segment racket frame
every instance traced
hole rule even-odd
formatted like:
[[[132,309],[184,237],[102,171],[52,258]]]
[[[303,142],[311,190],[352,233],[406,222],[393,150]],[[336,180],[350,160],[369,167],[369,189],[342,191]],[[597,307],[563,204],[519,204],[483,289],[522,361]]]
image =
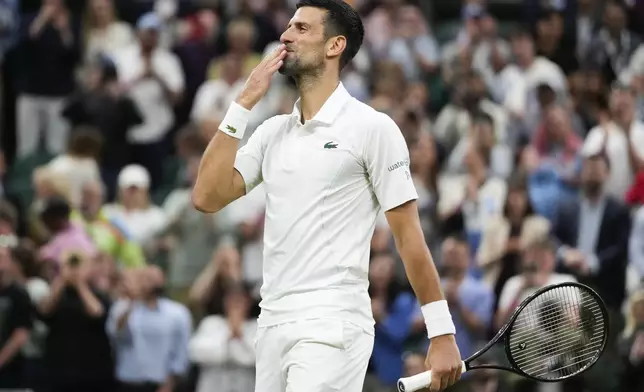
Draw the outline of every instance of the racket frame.
[[[566,282],[543,287],[523,300],[506,323],[488,343],[482,348],[473,354],[464,361],[467,370],[484,369],[492,369],[508,371],[538,382],[560,382],[575,376],[586,371],[596,364],[597,361],[604,351],[610,331],[609,317],[605,303],[595,290],[585,285],[575,282]],[[601,346],[596,355],[589,362],[586,366],[574,373],[557,379],[543,379],[529,375],[520,369],[512,357],[509,340],[509,336],[505,336],[514,324],[520,313],[524,309],[537,297],[548,291],[565,287],[576,287],[587,292],[597,301],[605,323],[605,333],[604,333]],[[503,340],[506,357],[510,363],[511,367],[499,365],[491,365],[483,364],[470,367],[470,363],[479,358],[486,352],[501,340]]]

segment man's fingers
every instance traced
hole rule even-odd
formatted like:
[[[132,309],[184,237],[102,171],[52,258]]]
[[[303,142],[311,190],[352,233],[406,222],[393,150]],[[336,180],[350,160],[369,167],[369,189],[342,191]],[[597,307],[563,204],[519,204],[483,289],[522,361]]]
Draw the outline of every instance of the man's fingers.
[[[282,44],[281,44],[271,53],[266,56],[263,60],[264,64],[268,64],[272,63],[272,61],[279,57],[284,51],[285,53],[286,45]]]
[[[283,60],[281,60],[279,61],[267,69],[267,70],[271,75],[278,71],[279,69],[283,64]]]
[[[433,392],[438,392],[443,390],[446,384],[446,383],[443,379],[445,378],[445,374],[441,372],[432,371],[432,381],[430,387],[430,391]]]

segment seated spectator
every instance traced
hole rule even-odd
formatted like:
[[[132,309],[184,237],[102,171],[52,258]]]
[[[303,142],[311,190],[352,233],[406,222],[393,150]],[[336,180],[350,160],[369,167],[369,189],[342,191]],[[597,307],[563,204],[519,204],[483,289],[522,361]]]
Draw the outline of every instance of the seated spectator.
[[[370,362],[373,372],[371,382],[382,387],[395,386],[398,379],[402,374],[403,367],[402,356],[407,338],[410,336],[418,305],[412,293],[405,290],[395,279],[394,271],[395,261],[391,254],[381,254],[373,257],[370,263],[369,274],[369,293],[371,297],[372,311],[376,324],[373,354]]]
[[[249,318],[251,303],[247,292],[243,286],[234,286],[224,295],[224,316],[216,315],[208,316],[202,320],[196,332],[191,339],[189,346],[190,359],[200,367],[200,373],[196,392],[208,392],[215,389],[222,392],[253,392],[255,379],[255,346],[254,342],[257,331],[257,321]]]
[[[100,157],[103,141],[101,135],[97,130],[89,128],[74,129],[69,141],[66,153],[59,155],[47,164],[48,169],[53,173],[59,174],[69,179],[70,185],[70,201],[73,207],[78,208],[80,201],[83,184],[91,181],[97,181],[101,179],[98,163]]]
[[[525,243],[547,238],[550,228],[550,223],[544,218],[536,214],[527,192],[525,181],[519,177],[514,177],[509,183],[508,194],[502,216],[494,217],[485,224],[480,247],[477,252],[476,259],[478,266],[483,269],[483,278],[494,290],[497,301],[507,280],[521,271],[521,251],[527,244]]]
[[[93,267],[91,259],[77,254],[71,254],[63,262],[62,271],[52,283],[51,294],[41,303],[40,312],[48,327],[45,356],[49,385],[53,392],[81,392],[85,391],[110,392],[114,390],[112,353],[108,338],[104,328],[110,306],[108,295],[96,289],[93,279]]]
[[[29,341],[32,324],[33,308],[29,295],[23,286],[16,279],[14,273],[15,267],[13,263],[10,247],[0,247],[0,304],[0,320],[2,320],[2,327],[0,335],[0,389],[19,389],[25,387],[23,377],[25,370],[25,360],[22,351]]]
[[[624,372],[620,388],[624,391],[635,391],[644,389],[644,291],[640,290],[632,295],[629,299],[625,328],[620,339],[620,352],[622,360],[624,364]]]
[[[150,242],[163,226],[165,222],[165,216],[162,210],[151,201],[150,191],[151,179],[149,173],[143,166],[132,164],[123,168],[118,177],[118,198],[117,203],[105,205],[102,210],[108,219],[123,223],[132,240],[142,246],[150,245]]]
[[[87,258],[95,257],[97,253],[97,249],[90,237],[80,225],[73,222],[70,217],[71,211],[68,202],[61,198],[54,197],[47,200],[42,212],[41,217],[44,225],[51,234],[51,239],[39,250],[39,256],[41,260],[53,261],[60,267],[71,252],[75,252]]]
[[[145,267],[135,274],[128,276],[136,278],[126,283],[127,299],[118,300],[111,309],[106,328],[111,339],[116,357],[116,378],[119,385],[116,391],[123,392],[141,392],[172,391],[182,376],[187,372],[189,363],[188,352],[189,339],[192,333],[192,322],[190,314],[186,307],[162,296],[164,281],[163,272],[157,267]]]
[[[469,273],[471,262],[471,254],[466,237],[453,236],[448,238],[443,242],[442,257],[442,285],[456,328],[456,340],[460,353],[464,358],[471,355],[485,338],[487,333],[491,326],[495,300],[494,294],[491,287],[484,283],[473,278]]]
[[[537,290],[548,285],[567,282],[575,282],[576,278],[572,275],[555,273],[556,261],[556,244],[550,240],[544,240],[527,248],[522,255],[522,272],[508,279],[502,290],[495,319],[495,325],[496,329],[500,329],[507,321],[522,301]]]
[[[80,215],[74,220],[83,226],[95,244],[99,251],[109,255],[119,266],[126,267],[140,267],[146,264],[145,258],[142,247],[133,241],[125,223],[118,221],[118,217],[110,218],[105,214],[103,207],[104,196],[104,187],[100,180],[85,183],[82,190],[82,195],[80,203]]]

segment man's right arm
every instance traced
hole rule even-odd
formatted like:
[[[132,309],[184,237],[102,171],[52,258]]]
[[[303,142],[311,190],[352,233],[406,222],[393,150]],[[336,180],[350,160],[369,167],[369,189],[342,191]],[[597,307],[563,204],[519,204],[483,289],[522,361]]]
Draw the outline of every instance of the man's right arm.
[[[247,189],[251,189],[261,181],[261,161],[263,157],[264,146],[261,126],[255,131],[244,148],[237,153],[239,142],[243,136],[250,118],[250,110],[262,99],[269,87],[272,75],[281,67],[286,54],[284,45],[280,45],[274,52],[266,57],[251,73],[242,91],[236,101],[232,103],[224,118],[218,127],[218,131],[211,140],[201,160],[196,181],[192,193],[192,201],[195,208],[202,212],[209,213],[217,212],[231,202],[245,194]]]

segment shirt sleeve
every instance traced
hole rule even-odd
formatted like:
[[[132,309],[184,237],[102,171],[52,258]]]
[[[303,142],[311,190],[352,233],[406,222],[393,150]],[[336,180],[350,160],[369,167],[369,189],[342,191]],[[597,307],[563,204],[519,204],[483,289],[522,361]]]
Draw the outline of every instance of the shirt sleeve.
[[[409,165],[409,152],[404,138],[399,128],[391,118],[379,112],[380,117],[376,119],[374,129],[367,135],[368,139],[365,145],[364,160],[369,179],[376,197],[383,210],[387,211],[412,200],[416,200],[418,196],[411,175]]]
[[[242,176],[246,185],[246,194],[248,194],[258,185],[263,182],[262,170],[262,166],[264,155],[268,142],[270,134],[276,126],[273,119],[269,119],[260,125],[252,134],[245,145],[237,151],[234,167]]]

